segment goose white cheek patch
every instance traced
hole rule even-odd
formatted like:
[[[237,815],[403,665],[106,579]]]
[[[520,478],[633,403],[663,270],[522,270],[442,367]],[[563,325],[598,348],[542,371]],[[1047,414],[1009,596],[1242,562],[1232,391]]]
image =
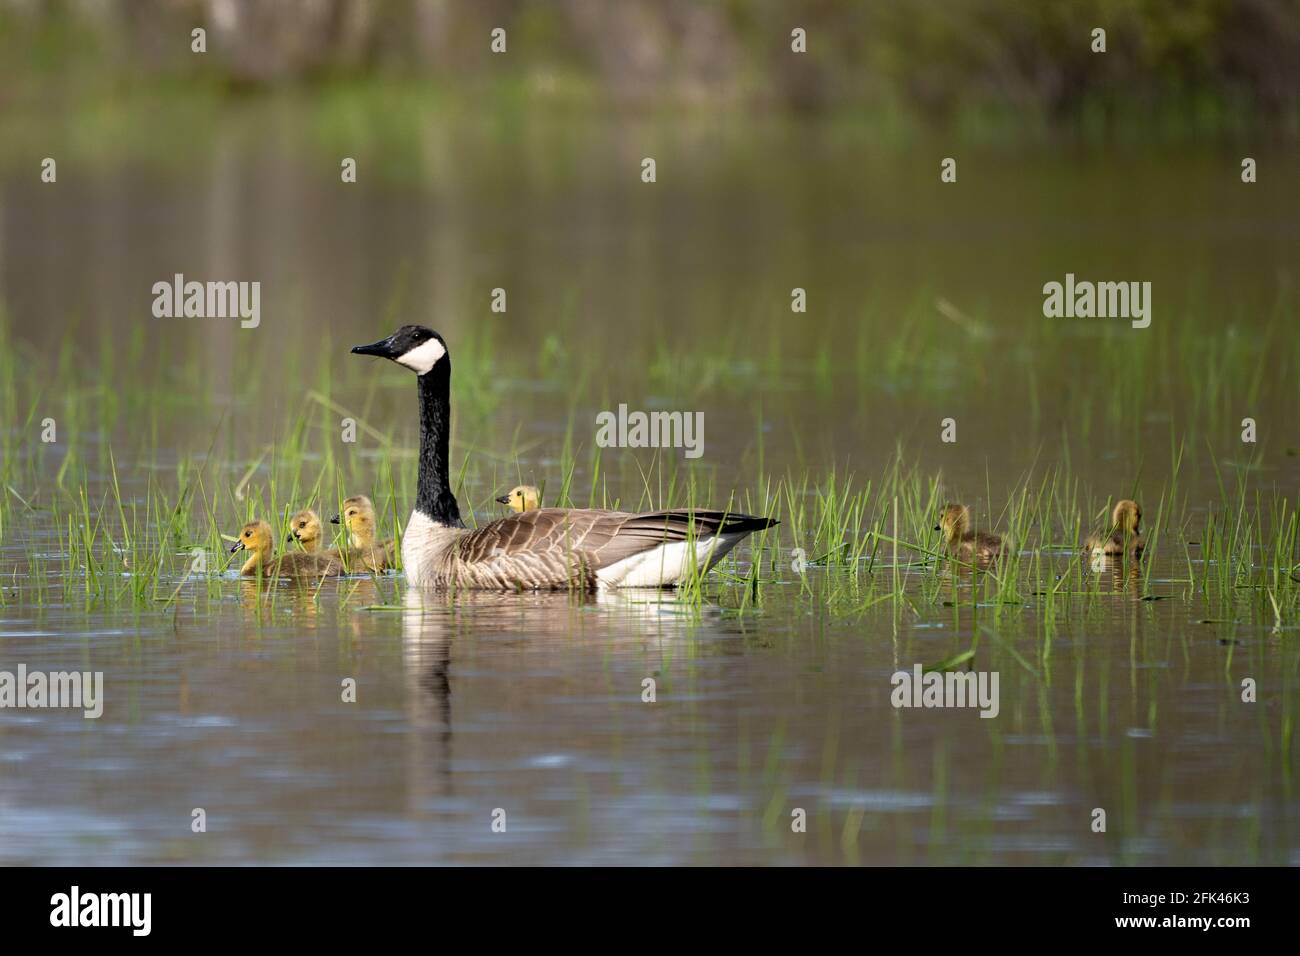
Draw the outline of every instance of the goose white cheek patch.
[[[427,373],[446,353],[445,347],[439,340],[433,338],[409,350],[397,358],[396,362],[415,371],[419,374]]]

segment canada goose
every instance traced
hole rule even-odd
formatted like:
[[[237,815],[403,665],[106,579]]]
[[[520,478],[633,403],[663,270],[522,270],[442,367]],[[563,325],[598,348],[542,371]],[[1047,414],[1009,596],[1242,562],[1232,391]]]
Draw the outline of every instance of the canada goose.
[[[347,555],[349,565],[362,565],[370,571],[381,573],[391,566],[396,542],[391,540],[382,544],[376,543],[376,514],[372,503],[368,497],[360,495],[346,498],[342,505],[342,511],[331,518],[331,524],[343,523],[348,531],[351,548]]]
[[[536,487],[528,485],[521,485],[515,487],[509,492],[494,499],[497,503],[508,505],[514,512],[520,512],[536,510],[540,509],[540,493]]]
[[[273,533],[270,525],[264,521],[254,521],[244,524],[237,543],[229,549],[231,553],[244,549],[252,552],[240,571],[243,576],[256,576],[260,573],[264,578],[317,578],[341,574],[341,566],[334,557],[319,553],[293,552],[273,559]]]
[[[970,520],[970,512],[967,506],[960,504],[948,504],[943,509],[939,522],[934,529],[943,533],[948,553],[963,561],[968,561],[975,557],[986,560],[998,557],[1002,554],[1003,540],[997,535],[985,532],[969,530]]]
[[[305,509],[293,515],[290,521],[290,533],[287,539],[288,543],[298,542],[306,553],[318,553],[321,547],[322,527],[320,519],[316,512],[310,509]]]
[[[352,348],[352,353],[385,357],[417,373],[420,414],[420,446],[416,504],[403,536],[402,557],[407,580],[416,586],[521,589],[672,586],[693,565],[707,571],[749,533],[775,525],[771,519],[721,511],[676,509],[638,514],[597,509],[540,508],[510,515],[471,531],[464,527],[456,500],[448,484],[451,364],[445,341],[437,332],[409,324],[382,341]]]
[[[1111,532],[1109,537],[1096,534],[1089,535],[1085,542],[1084,549],[1095,556],[1121,556],[1127,554],[1133,557],[1139,556],[1144,548],[1144,541],[1140,533],[1141,511],[1140,506],[1133,500],[1124,499],[1116,503],[1112,515]]]

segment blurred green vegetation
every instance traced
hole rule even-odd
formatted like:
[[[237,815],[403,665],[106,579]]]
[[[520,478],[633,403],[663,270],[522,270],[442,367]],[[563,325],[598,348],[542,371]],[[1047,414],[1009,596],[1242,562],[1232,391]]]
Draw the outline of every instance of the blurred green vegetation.
[[[889,2],[746,0],[649,0],[608,3],[578,0],[109,0],[98,2],[0,0],[0,109],[46,109],[205,88],[219,96],[332,83],[407,85],[502,106],[539,99],[632,110],[747,108],[800,112],[851,111],[878,118],[901,115],[919,122],[1014,130],[1073,124],[1089,132],[1160,119],[1161,130],[1195,134],[1263,127],[1279,138],[1295,138],[1300,123],[1300,0],[1076,0],[1040,3],[1021,0],[893,0]],[[201,25],[207,32],[207,54],[192,54],[190,31]],[[507,53],[493,55],[489,37],[496,26],[506,30]],[[806,30],[807,54],[791,52],[791,30]],[[1092,53],[1092,29],[1106,29],[1106,54]]]

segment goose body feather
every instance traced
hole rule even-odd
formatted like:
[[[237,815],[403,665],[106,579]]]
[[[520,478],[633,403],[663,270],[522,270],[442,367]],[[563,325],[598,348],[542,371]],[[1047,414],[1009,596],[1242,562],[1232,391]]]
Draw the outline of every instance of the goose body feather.
[[[412,516],[402,543],[403,562],[408,580],[417,586],[539,590],[563,588],[631,587],[661,587],[675,585],[695,565],[707,571],[748,534],[775,524],[768,519],[716,511],[671,510],[638,514],[598,509],[565,509],[547,508],[510,515],[472,531],[440,524],[417,511]]]

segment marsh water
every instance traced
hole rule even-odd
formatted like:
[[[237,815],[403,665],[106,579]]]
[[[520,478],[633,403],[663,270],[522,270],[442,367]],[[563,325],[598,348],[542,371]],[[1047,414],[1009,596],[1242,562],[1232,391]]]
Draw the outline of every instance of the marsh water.
[[[105,711],[0,711],[0,859],[7,863],[895,863],[1147,864],[1300,863],[1294,732],[1300,659],[1294,578],[1264,574],[1298,555],[1269,553],[1267,527],[1293,519],[1300,477],[1295,288],[1300,206],[1293,151],[1243,144],[1143,147],[1049,139],[956,146],[904,135],[890,140],[853,121],[438,114],[416,123],[348,113],[312,123],[294,106],[248,104],[196,117],[154,110],[88,145],[53,118],[11,130],[0,171],[0,287],[5,315],[8,503],[0,546],[0,669],[103,671]],[[408,372],[347,354],[410,320],[442,331],[453,359],[453,476],[463,509],[481,523],[501,514],[491,497],[526,479],[579,504],[682,504],[687,496],[778,508],[783,524],[761,544],[756,597],[748,584],[754,551],[743,545],[702,594],[419,595],[394,575],[261,590],[234,574],[212,529],[310,504],[331,513],[339,490],[372,494],[390,535],[413,501],[416,401]],[[930,559],[929,521],[877,493],[899,460],[918,496],[967,501],[982,527],[1001,527],[1020,488],[1053,482],[1052,501],[1076,503],[1091,531],[1117,497],[1139,498],[1153,546],[1141,568],[1080,568],[1074,520],[1048,505],[1021,534],[1015,593]],[[1000,711],[893,708],[891,675],[974,649],[967,666],[1000,675]],[[594,414],[619,406],[704,412],[704,456],[610,448],[593,458]],[[1152,323],[1044,317],[1042,287],[1070,273],[1087,280],[1152,282]],[[261,281],[261,320],[154,318],[152,285],[180,273],[191,279]],[[1234,554],[1226,588],[1201,540],[1242,511],[1263,530]],[[817,528],[818,490],[831,477],[869,493],[872,510]],[[920,547],[878,543],[853,567],[828,558],[826,542],[867,528]],[[143,598],[122,597],[143,540],[170,555]],[[57,184],[41,184],[20,145],[61,155]],[[80,525],[96,527],[93,567],[79,549]],[[1253,185],[1239,179],[1246,148],[1264,171]],[[958,182],[940,183],[940,158],[957,153]],[[358,158],[358,182],[339,182],[342,156]],[[163,533],[183,486],[185,522]],[[361,422],[356,443],[340,439],[342,418]],[[792,289],[806,290],[807,312],[791,312]],[[640,180],[645,156],[656,158],[656,182]],[[196,546],[214,565],[190,573]],[[1073,597],[1043,600],[1063,580]]]

